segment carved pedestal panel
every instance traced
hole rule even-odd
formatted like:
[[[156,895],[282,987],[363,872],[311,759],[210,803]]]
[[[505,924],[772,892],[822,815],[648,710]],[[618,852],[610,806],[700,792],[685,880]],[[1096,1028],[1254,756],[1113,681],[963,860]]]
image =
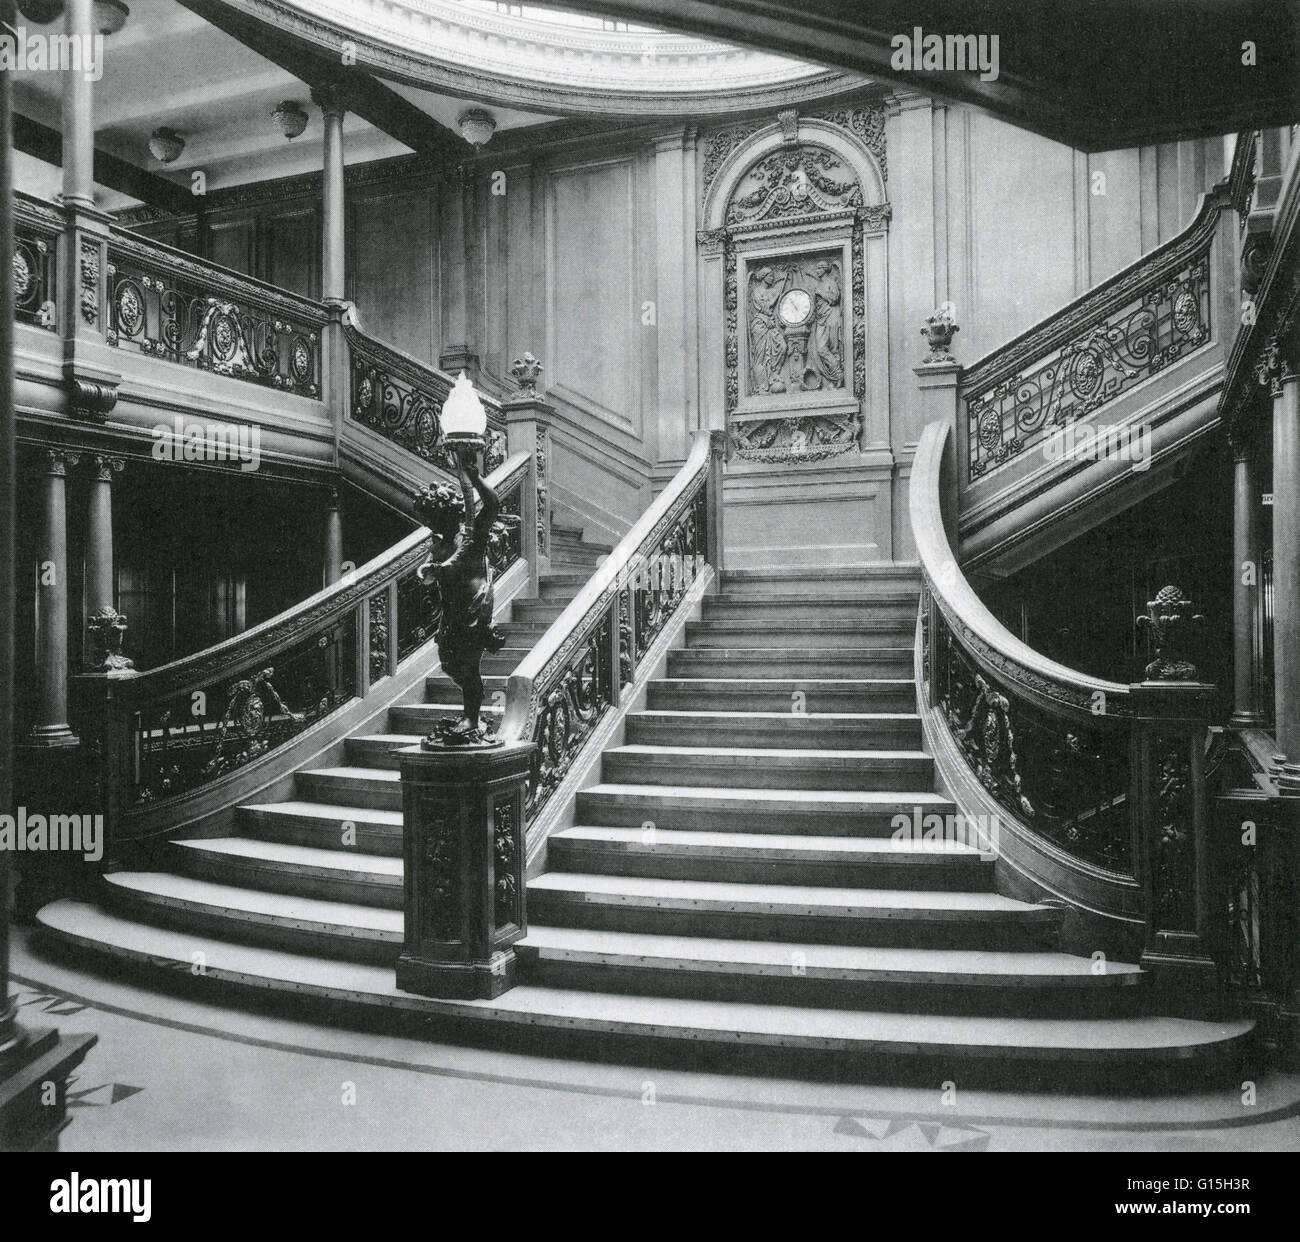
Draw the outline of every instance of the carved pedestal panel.
[[[516,957],[511,946],[525,934],[524,877],[524,796],[533,748],[532,743],[511,743],[490,749],[403,750],[400,754],[404,815],[405,945],[396,967],[396,986],[408,992],[444,998],[494,998],[515,983]]]

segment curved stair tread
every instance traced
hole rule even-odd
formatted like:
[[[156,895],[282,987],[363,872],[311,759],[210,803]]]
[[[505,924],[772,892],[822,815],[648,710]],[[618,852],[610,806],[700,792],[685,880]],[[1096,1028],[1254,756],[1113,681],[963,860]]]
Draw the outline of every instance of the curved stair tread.
[[[400,940],[403,934],[403,912],[371,906],[277,893],[195,879],[167,872],[114,872],[103,877],[105,883],[143,898],[158,900],[177,906],[197,906],[223,914],[274,920],[295,924],[308,923],[324,927],[356,929],[396,936]]]
[[[653,902],[660,905],[703,906],[722,904],[742,908],[806,909],[818,913],[842,912],[887,915],[891,912],[957,916],[965,918],[1033,917],[1056,918],[1060,912],[1052,907],[1027,903],[990,892],[839,888],[812,886],[753,884],[559,872],[546,872],[527,882],[528,893],[572,894],[591,901]]]
[[[727,723],[744,723],[758,721],[786,721],[798,728],[802,722],[819,723],[835,723],[840,722],[856,724],[887,723],[909,724],[919,723],[920,718],[916,713],[896,712],[827,712],[761,711],[749,712],[729,710],[669,709],[643,709],[631,714],[637,717],[669,721]]]
[[[709,746],[676,746],[645,744],[626,744],[607,750],[604,754],[695,759],[715,759],[720,762],[762,765],[778,760],[819,765],[853,766],[874,761],[927,761],[932,758],[927,751],[890,749],[826,750],[749,746],[741,747]]]
[[[629,964],[671,962],[683,969],[769,968],[772,972],[789,975],[794,954],[808,973],[860,978],[936,980],[1031,987],[1051,983],[1084,987],[1134,984],[1148,976],[1139,965],[1107,961],[1104,973],[1098,974],[1092,959],[1053,951],[974,950],[808,944],[794,942],[729,939],[530,925],[526,936],[516,947],[545,956],[575,960],[611,960]]]
[[[378,874],[402,879],[403,869],[402,859],[359,852],[342,846],[334,850],[246,837],[227,838],[202,838],[171,841],[171,846],[189,849],[200,854],[214,854],[292,867],[331,871],[347,874]]]
[[[342,780],[359,780],[382,781],[396,784],[400,784],[400,772],[396,769],[389,769],[350,765],[332,767],[305,769],[300,770],[298,774],[308,776]],[[415,743],[420,739],[414,738]]]
[[[610,782],[591,785],[582,790],[583,794],[671,800],[677,802],[709,804],[739,800],[769,805],[782,810],[806,810],[811,804],[823,809],[869,810],[876,811],[896,808],[901,812],[909,812],[915,807],[956,812],[953,800],[932,791],[791,790],[708,786],[662,785]]]
[[[303,816],[340,823],[352,822],[401,828],[403,824],[403,812],[346,806],[322,802],[295,800],[288,800],[280,802],[244,805],[238,808],[242,812],[266,815]],[[372,769],[363,769],[368,775]]]
[[[188,978],[195,951],[205,953],[206,971],[200,982],[226,982],[426,1014],[574,1030],[782,1047],[902,1056],[951,1052],[969,1057],[1086,1062],[1188,1063],[1199,1055],[1230,1051],[1249,1037],[1255,1026],[1250,1019],[1214,1022],[1174,1018],[996,1018],[824,1009],[613,994],[519,985],[495,1000],[445,1001],[413,996],[396,989],[392,967],[343,962],[237,944],[154,927],[124,919],[84,902],[64,898],[41,909],[36,922],[59,939],[147,965],[171,967]]]
[[[811,855],[824,855],[834,858],[868,855],[912,861],[932,857],[940,861],[946,858],[981,859],[985,854],[977,848],[958,841],[938,840],[932,842],[896,841],[888,837],[822,837],[788,834],[766,834],[666,828],[656,829],[653,838],[648,840],[646,831],[639,827],[614,827],[576,825],[553,833],[549,840],[578,841],[645,846],[647,850],[663,846],[719,850],[729,853],[743,851],[760,852],[767,857],[807,858]]]

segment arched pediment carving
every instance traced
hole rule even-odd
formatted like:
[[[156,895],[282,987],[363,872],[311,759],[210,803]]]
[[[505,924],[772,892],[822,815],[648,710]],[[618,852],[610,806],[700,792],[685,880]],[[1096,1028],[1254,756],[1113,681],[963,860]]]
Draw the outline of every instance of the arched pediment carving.
[[[786,220],[844,210],[855,210],[863,205],[863,193],[857,173],[840,155],[822,145],[802,144],[791,148],[784,146],[756,160],[737,182],[727,206],[725,218],[728,228],[768,221]]]

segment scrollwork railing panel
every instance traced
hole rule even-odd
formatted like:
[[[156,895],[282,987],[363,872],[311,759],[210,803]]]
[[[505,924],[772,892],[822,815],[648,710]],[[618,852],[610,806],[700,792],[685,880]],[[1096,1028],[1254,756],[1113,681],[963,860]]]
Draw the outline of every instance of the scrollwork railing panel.
[[[1131,769],[1128,732],[1124,729],[1089,729],[1083,723],[1054,716],[1032,705],[1013,688],[993,678],[957,640],[941,610],[936,609],[927,654],[934,698],[976,779],[1013,817],[1070,854],[1118,874],[1132,875],[1133,863],[1129,825]]]
[[[321,396],[321,332],[326,319],[323,306],[208,265],[143,239],[116,233],[109,245],[105,322],[106,340],[117,348],[314,399]]]
[[[1185,232],[963,372],[960,393],[966,415],[966,474],[973,483],[1018,457],[1056,432],[1086,417],[1210,343],[1214,335],[1211,280],[1211,255],[1222,203],[1212,194]]]
[[[456,471],[455,458],[444,445],[441,427],[441,411],[454,383],[453,377],[367,335],[358,324],[354,307],[344,317],[344,331],[351,353],[347,417],[399,447],[453,475]],[[505,422],[499,404],[484,394],[479,393],[488,414],[488,440],[485,468],[490,472],[505,460]]]
[[[211,685],[143,706],[133,717],[134,763],[129,798],[131,806],[176,797],[244,766],[285,743],[356,696],[355,615],[350,614],[327,629],[310,634],[277,657],[275,665],[215,681]]]

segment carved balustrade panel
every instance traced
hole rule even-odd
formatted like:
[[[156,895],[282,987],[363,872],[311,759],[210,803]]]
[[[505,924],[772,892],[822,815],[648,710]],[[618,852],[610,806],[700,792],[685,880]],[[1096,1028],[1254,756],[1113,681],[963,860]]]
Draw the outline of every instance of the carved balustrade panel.
[[[417,575],[417,568],[413,568],[397,580],[396,594],[397,604],[396,628],[398,661],[403,661],[435,636],[441,622],[442,602],[436,583],[422,583]]]
[[[127,249],[120,242],[110,243],[107,282],[106,340],[115,347],[310,398],[321,394],[321,318],[291,299],[277,300],[273,291],[252,291],[224,273],[208,271],[189,260],[184,267],[167,263],[165,255],[150,256],[143,244],[135,242]]]
[[[348,410],[351,420],[453,475],[456,471],[456,459],[444,443],[440,414],[454,383],[450,376],[366,335],[353,322],[345,321],[344,329],[351,351]],[[506,455],[505,421],[497,403],[480,395],[487,410],[488,422],[483,470],[487,475],[504,463]]]
[[[975,777],[1012,817],[1070,854],[1118,874],[1132,874],[1129,729],[1123,727],[1093,728],[1051,714],[1027,701],[980,666],[956,638],[941,610],[934,608],[922,642],[926,675],[933,680],[932,696]]]
[[[138,806],[182,795],[248,764],[280,746],[356,696],[356,612],[351,612],[325,629],[311,632],[263,667],[244,670],[175,696],[149,703],[132,714],[132,768],[128,806]]]
[[[57,233],[20,219],[16,221],[12,265],[14,309],[16,321],[51,330],[57,330],[56,279],[55,264]]]
[[[963,387],[968,433],[968,464],[970,479],[978,479],[1029,450],[1059,429],[1079,421],[1209,342],[1211,329],[1208,239],[1202,251],[1170,272],[1154,274],[1118,305],[1105,306],[1076,325],[1068,338],[1018,360],[1015,370],[983,384],[975,374],[971,388]]]
[[[597,724],[614,702],[614,671],[610,657],[610,619],[607,613],[599,613],[595,624],[587,626],[541,696],[532,739],[536,745],[529,777],[526,808],[527,819],[534,819],[570,768]]]

